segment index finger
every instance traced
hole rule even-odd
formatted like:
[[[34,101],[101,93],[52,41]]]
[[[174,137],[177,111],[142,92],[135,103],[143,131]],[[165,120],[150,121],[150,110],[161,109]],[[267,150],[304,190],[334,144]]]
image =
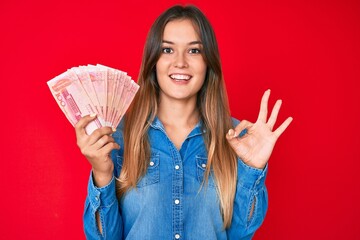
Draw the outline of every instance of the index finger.
[[[80,119],[75,125],[75,129],[76,135],[81,136],[85,134],[86,134],[85,127],[92,121],[96,118],[96,114],[91,114],[86,116],[85,116]]]

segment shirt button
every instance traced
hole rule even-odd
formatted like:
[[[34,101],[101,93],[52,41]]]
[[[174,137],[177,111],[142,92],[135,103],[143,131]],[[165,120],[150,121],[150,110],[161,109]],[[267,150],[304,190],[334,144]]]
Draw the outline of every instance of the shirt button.
[[[175,239],[180,239],[180,235],[179,234],[175,234]]]
[[[201,166],[204,168],[206,168],[206,164],[204,162]]]
[[[154,166],[154,162],[152,160],[149,164],[150,166]]]
[[[179,165],[175,165],[175,169],[178,170],[179,170],[180,166]]]
[[[174,201],[177,206],[180,202],[179,199],[177,199]]]

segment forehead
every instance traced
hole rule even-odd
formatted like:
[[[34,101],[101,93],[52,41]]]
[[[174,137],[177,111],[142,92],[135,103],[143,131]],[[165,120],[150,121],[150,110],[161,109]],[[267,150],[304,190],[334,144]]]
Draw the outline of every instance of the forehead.
[[[192,41],[199,41],[200,39],[197,29],[191,20],[187,19],[181,19],[179,20],[174,20],[167,23],[164,30],[163,37],[164,40],[172,41],[179,40],[191,42]]]

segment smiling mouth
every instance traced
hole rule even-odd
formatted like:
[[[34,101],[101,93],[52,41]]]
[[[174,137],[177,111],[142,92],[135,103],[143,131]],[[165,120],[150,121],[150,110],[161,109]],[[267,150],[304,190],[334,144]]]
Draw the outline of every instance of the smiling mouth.
[[[190,75],[178,74],[172,74],[171,73],[170,78],[176,81],[187,81],[191,79],[191,76]]]

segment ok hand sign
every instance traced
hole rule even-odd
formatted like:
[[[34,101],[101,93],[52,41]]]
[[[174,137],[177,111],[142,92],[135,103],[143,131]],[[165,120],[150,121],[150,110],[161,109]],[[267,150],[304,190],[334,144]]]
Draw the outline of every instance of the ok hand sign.
[[[267,121],[268,105],[268,101],[270,94],[270,90],[266,90],[262,98],[259,115],[257,121],[254,123],[244,120],[239,123],[234,129],[230,129],[226,137],[231,146],[239,157],[248,165],[260,169],[264,168],[270,157],[277,140],[289,125],[293,119],[289,116],[274,132],[273,130],[280,108],[282,101],[278,99],[275,104],[268,120]],[[241,132],[246,129],[247,132],[242,136],[239,136]]]

